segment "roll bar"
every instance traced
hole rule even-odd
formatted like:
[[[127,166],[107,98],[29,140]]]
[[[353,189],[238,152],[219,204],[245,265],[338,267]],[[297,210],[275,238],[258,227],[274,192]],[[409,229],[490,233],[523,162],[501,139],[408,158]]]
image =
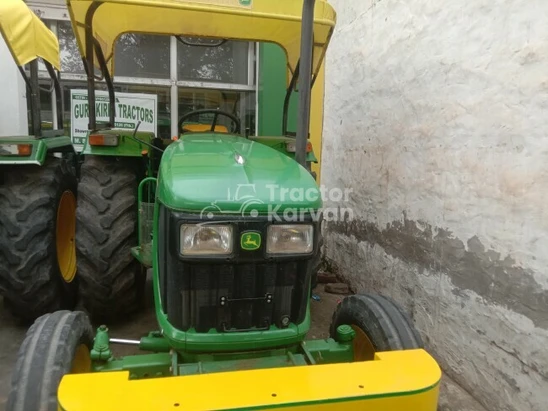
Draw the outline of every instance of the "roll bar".
[[[29,63],[30,77],[28,76],[22,66],[17,66],[25,82],[30,95],[31,117],[31,134],[38,138],[43,136],[42,135],[40,101],[39,91],[38,72],[38,60],[35,59]],[[62,130],[64,126],[63,119],[64,104],[63,103],[63,96],[60,84],[60,75],[48,61],[43,60],[43,62],[53,83],[54,89],[56,93],[57,117],[57,125],[59,130]]]
[[[290,95],[294,88],[298,77],[299,93],[298,118],[296,138],[296,161],[304,167],[306,163],[306,150],[310,124],[310,113],[311,91],[313,82],[312,69],[314,39],[314,13],[316,0],[304,0],[302,11],[300,56],[298,64],[286,94],[283,110],[283,132],[287,133],[287,113]],[[110,105],[109,122],[109,127],[113,127],[115,120],[115,95],[112,80],[102,48],[93,35],[93,15],[103,2],[94,2],[89,7],[85,16],[85,51],[84,66],[86,70],[88,81],[89,120],[88,129],[96,130],[95,88],[94,56],[97,56],[97,60],[108,89]]]

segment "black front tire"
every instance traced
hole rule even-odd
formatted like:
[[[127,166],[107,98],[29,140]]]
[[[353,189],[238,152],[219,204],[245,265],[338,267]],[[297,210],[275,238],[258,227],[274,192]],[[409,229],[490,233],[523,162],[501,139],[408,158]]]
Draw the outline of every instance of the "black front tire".
[[[57,391],[61,380],[65,374],[77,372],[86,372],[86,365],[92,365],[89,356],[93,339],[93,330],[88,318],[83,312],[57,311],[38,318],[28,331],[19,352],[12,376],[11,390],[7,402],[6,411],[34,411],[38,410],[51,411],[58,411]]]
[[[67,160],[51,156],[46,159],[44,165],[23,165],[1,170],[2,178],[0,185],[0,293],[4,298],[5,304],[14,316],[24,321],[33,321],[41,315],[60,309],[73,309],[77,301],[77,275],[69,281],[63,280],[57,257],[56,232],[58,209],[62,195],[69,190],[76,200],[77,192],[77,182],[74,170]]]
[[[115,321],[141,308],[143,304],[145,280],[140,264],[131,253],[131,248],[138,245],[137,216],[137,193],[140,170],[134,159],[119,159],[111,157],[87,156],[81,167],[81,179],[79,185],[79,198],[77,210],[76,243],[78,267],[80,279],[80,294],[83,305],[93,318],[107,321]]]
[[[423,342],[418,332],[405,312],[392,300],[384,296],[373,294],[358,294],[345,297],[337,307],[333,315],[330,330],[330,337],[336,338],[336,329],[341,325],[351,325],[357,332],[354,345],[372,345],[372,349],[362,353],[358,356],[360,360],[373,359],[374,352],[414,349],[423,348]],[[360,336],[369,341],[359,341]]]

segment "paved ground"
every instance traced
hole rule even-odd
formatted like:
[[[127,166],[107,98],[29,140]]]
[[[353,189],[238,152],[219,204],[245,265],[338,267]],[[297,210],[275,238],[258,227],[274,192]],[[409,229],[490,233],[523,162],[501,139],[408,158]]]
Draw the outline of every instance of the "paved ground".
[[[11,373],[19,347],[25,335],[27,327],[19,325],[2,307],[2,303],[0,298],[0,409],[4,409],[10,385]],[[313,339],[324,338],[328,337],[328,330],[334,308],[341,297],[336,295],[325,293],[321,284],[316,290],[316,294],[320,297],[320,301],[312,301],[312,326],[309,337]],[[149,331],[157,329],[154,314],[152,308],[152,299],[149,295],[145,311],[127,320],[124,324],[109,325],[111,332],[111,337],[118,338],[138,339]],[[486,411],[474,399],[448,378],[444,377],[442,385],[439,411]],[[114,355],[126,355],[137,351],[130,347],[113,346]]]

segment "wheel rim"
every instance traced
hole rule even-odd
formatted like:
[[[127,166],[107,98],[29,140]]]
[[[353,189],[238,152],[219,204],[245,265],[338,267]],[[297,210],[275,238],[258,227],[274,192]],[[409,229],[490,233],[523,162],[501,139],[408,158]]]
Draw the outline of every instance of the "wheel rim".
[[[85,373],[90,371],[91,367],[91,360],[89,350],[85,344],[80,344],[77,348],[74,356],[70,373],[74,374],[77,373]]]
[[[365,361],[374,359],[375,351],[373,344],[369,338],[363,330],[359,327],[355,325],[351,325],[356,334],[353,341],[354,359],[356,361]]]
[[[76,208],[76,200],[74,194],[68,190],[62,194],[59,204],[57,213],[56,238],[57,258],[61,276],[65,282],[70,283],[74,279],[76,272],[76,249],[75,244]]]

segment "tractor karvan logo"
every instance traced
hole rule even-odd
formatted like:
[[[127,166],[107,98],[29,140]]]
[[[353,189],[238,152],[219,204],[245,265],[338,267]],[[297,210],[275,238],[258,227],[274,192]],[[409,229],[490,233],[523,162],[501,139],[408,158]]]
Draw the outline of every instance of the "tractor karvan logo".
[[[261,245],[261,237],[260,233],[247,231],[241,234],[241,239],[240,243],[243,250],[249,251],[253,251],[259,249]]]

